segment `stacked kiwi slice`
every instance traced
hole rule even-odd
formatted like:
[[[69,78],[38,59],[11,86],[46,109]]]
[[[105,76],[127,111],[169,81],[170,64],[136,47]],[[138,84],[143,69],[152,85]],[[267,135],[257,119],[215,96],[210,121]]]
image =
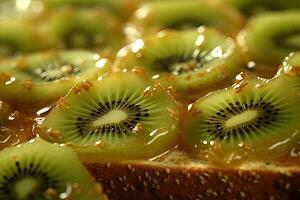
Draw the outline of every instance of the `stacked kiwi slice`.
[[[102,191],[101,186],[94,182],[91,176],[79,161],[75,154],[67,148],[45,142],[40,139],[36,139],[36,140],[17,146],[5,149],[0,152],[0,200],[43,200],[66,199],[81,200],[85,199],[94,200],[105,200],[106,198]]]
[[[216,28],[227,35],[235,36],[244,24],[244,19],[242,15],[234,9],[226,4],[217,3],[213,1],[204,0],[200,1],[188,0],[183,1],[173,0],[175,1],[167,0],[162,1],[151,1],[141,5],[134,14],[127,27],[125,30],[132,36],[138,37],[155,33],[167,29],[178,30],[196,28],[203,25]]]
[[[190,156],[217,166],[246,161],[278,162],[291,157],[291,150],[299,148],[300,88],[299,80],[300,69],[300,19],[299,0],[284,2],[277,0],[162,0],[46,0],[6,1],[0,3],[0,199],[38,199],[106,199],[101,193],[101,189],[91,178],[80,163],[124,161],[135,159],[150,159],[177,150],[188,152]],[[298,164],[297,159],[290,159],[288,163]],[[35,141],[26,142],[35,137]]]
[[[239,45],[242,50],[245,61],[248,63],[248,68],[259,76],[270,78],[275,75],[282,60],[292,52],[300,50],[300,38],[299,31],[300,25],[299,21],[300,15],[299,11],[295,10],[287,10],[285,11],[279,11],[265,12],[251,17],[243,30],[238,34],[237,39]]]
[[[9,59],[0,64],[0,98],[12,104],[21,105],[25,105],[30,108],[33,107],[37,108],[48,105],[60,97],[65,95],[71,87],[81,80],[90,79],[96,79],[100,75],[108,71],[107,60],[103,59],[97,54],[93,52],[85,50],[63,50],[55,51],[38,52],[24,56],[20,56]]]
[[[300,50],[300,15],[299,11],[291,10],[293,11],[281,11],[264,13],[255,16],[249,19],[248,23],[245,28],[240,34],[238,38],[240,46],[244,51],[246,56],[249,61],[260,62],[264,63],[269,64],[275,67],[279,65],[281,62],[290,52]]]
[[[84,8],[101,7],[111,12],[123,20],[128,18],[137,7],[142,0],[43,0],[43,7],[44,5],[46,11],[52,11],[52,12],[63,7]]]
[[[300,115],[299,97],[291,91],[288,83],[281,81],[277,79],[265,81],[251,78],[249,78],[234,85],[233,87],[213,93],[200,99],[190,106],[184,125],[184,133],[186,142],[190,149],[200,156],[204,158],[214,149],[221,150],[224,157],[224,162],[230,162],[232,153],[237,152],[241,149],[243,150],[243,156],[247,159],[271,161],[285,155],[289,155],[289,151],[298,144],[300,137],[298,133],[300,126],[298,122]]]
[[[120,50],[114,65],[115,69],[131,69],[136,66],[143,66],[150,75],[156,80],[166,86],[172,86],[177,92],[178,97],[186,101],[192,101],[199,97],[212,91],[230,85],[236,74],[239,73],[243,65],[240,53],[232,39],[221,34],[214,29],[201,27],[196,30],[172,31],[166,31],[161,35],[147,37],[143,40],[140,39]]]
[[[35,25],[33,20],[28,17],[20,16],[13,19],[9,18],[0,18],[0,58],[3,58],[9,56],[15,55],[21,53],[26,53],[46,49],[50,47],[50,45],[46,39],[45,41],[45,34],[40,28]]]
[[[238,9],[239,10],[247,16],[249,16],[261,13],[272,10],[290,10],[299,9],[300,7],[300,1],[298,0],[285,1],[279,0],[221,0],[223,1]]]
[[[85,82],[80,83],[71,90],[66,97],[60,99],[58,104],[46,117],[41,125],[36,128],[37,133],[43,138],[52,142],[61,143],[65,143],[74,149],[83,160],[90,161],[102,159],[117,160],[140,158],[146,158],[160,154],[175,146],[178,136],[178,106],[171,95],[168,94],[165,88],[159,84],[154,84],[141,69],[135,69],[131,72],[125,72],[113,73],[106,76],[102,80]]]
[[[45,28],[49,36],[53,42],[53,47],[67,48],[65,49],[84,48],[95,49],[114,48],[118,47],[122,45],[122,35],[121,26],[119,20],[115,16],[103,9],[97,7],[88,9],[82,9],[70,8],[62,8],[53,13],[48,14],[45,18],[46,22]]]

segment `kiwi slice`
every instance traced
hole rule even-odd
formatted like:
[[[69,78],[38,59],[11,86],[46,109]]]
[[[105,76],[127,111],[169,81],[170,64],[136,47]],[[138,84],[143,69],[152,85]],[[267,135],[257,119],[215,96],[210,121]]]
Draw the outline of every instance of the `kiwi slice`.
[[[13,55],[20,53],[25,53],[45,49],[49,47],[49,45],[43,34],[42,30],[39,29],[39,26],[35,26],[33,22],[29,18],[25,17],[21,17],[7,18],[3,17],[0,21],[0,58]]]
[[[44,6],[46,10],[55,10],[59,9],[63,7],[71,7],[69,6],[76,8],[87,8],[96,7],[98,6],[106,9],[113,12],[115,15],[120,17],[124,19],[124,17],[126,18],[131,15],[131,14],[142,0],[43,0]]]
[[[300,8],[300,1],[298,0],[285,1],[279,0],[223,0],[223,1],[236,8],[246,15],[249,16],[268,11],[269,10],[286,10],[290,9],[291,10],[295,9]]]
[[[51,9],[58,9],[63,6],[83,7],[89,7],[96,6],[102,3],[99,2],[105,2],[105,0],[44,0],[44,4],[46,5],[46,8]]]
[[[155,84],[139,69],[134,72],[118,72],[109,74],[99,81],[95,81],[85,82],[76,86],[69,92],[67,96],[61,99],[56,107],[48,114],[43,122],[35,131],[40,136],[50,141],[58,143],[66,143],[76,151],[82,160],[86,162],[104,159],[115,160],[119,160],[135,158],[147,158],[158,155],[165,152],[175,144],[178,134],[178,105],[160,84]]]
[[[10,59],[5,61],[0,64],[0,98],[12,104],[16,104],[22,108],[28,108],[44,106],[56,100],[60,97],[66,94],[68,90],[78,82],[84,79],[94,79],[108,70],[108,61],[101,58],[98,54],[84,50],[75,50],[69,51],[64,50],[60,51],[51,51],[35,53]]]
[[[45,142],[40,139],[37,139],[18,146],[7,148],[0,152],[0,160],[1,164],[0,169],[0,200],[36,200],[59,199],[66,199],[81,200],[83,199],[96,200],[106,199],[106,196],[102,193],[100,185],[95,182],[87,171],[79,161],[75,154],[70,149]]]
[[[179,98],[186,100],[192,100],[213,90],[219,89],[229,84],[231,79],[233,79],[235,75],[239,73],[242,65],[242,60],[239,52],[233,40],[219,33],[213,29],[201,27],[197,30],[171,31],[165,32],[161,35],[156,35],[151,37],[147,37],[143,40],[140,39],[120,50],[115,61],[114,68],[119,69],[128,69],[138,66],[145,67],[148,72],[159,82],[167,86],[173,86],[178,93]]]
[[[63,9],[60,9],[46,17],[48,34],[51,39],[52,37],[56,47],[67,48],[83,48],[92,49],[96,50],[106,48],[104,47],[118,48],[123,45],[121,43],[122,38],[121,34],[121,26],[117,19],[113,16],[104,10],[98,8],[84,9],[67,8]]]
[[[208,0],[197,1],[191,0],[179,1],[181,0],[165,0],[163,1],[153,1],[143,4],[135,13],[126,30],[130,38],[133,37],[137,37],[158,32],[165,29],[195,29],[203,25],[216,28],[228,35],[235,36],[244,24],[244,19],[238,12],[225,4],[218,3]]]
[[[288,157],[291,150],[298,144],[300,137],[298,133],[300,125],[298,120],[300,116],[300,110],[299,97],[290,92],[288,85],[282,81],[272,80],[273,81],[253,80],[251,79],[242,81],[230,88],[220,91],[215,92],[201,99],[189,106],[189,111],[183,125],[184,137],[188,147],[197,155],[201,157],[207,157],[217,149],[223,157],[222,158],[224,163],[230,162],[233,155],[238,155],[240,160],[270,161],[274,161],[285,156]]]
[[[293,91],[297,93],[299,93],[300,91],[300,51],[298,51],[292,53],[284,59],[284,60],[280,68],[277,73],[276,77],[274,78],[282,79],[280,80],[287,83],[291,86]]]
[[[269,64],[277,67],[282,61],[290,52],[300,50],[300,11],[279,11],[277,12],[270,12],[255,16],[249,20],[244,30],[239,34],[238,39],[239,43],[245,54],[246,59],[249,61],[259,62]]]

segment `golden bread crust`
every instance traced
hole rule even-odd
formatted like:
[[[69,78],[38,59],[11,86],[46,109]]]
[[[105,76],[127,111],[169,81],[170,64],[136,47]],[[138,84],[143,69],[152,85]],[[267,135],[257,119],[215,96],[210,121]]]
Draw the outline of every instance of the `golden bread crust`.
[[[201,164],[197,165],[171,165],[169,166],[155,162],[137,162],[88,163],[84,163],[89,171],[97,180],[103,184],[106,192],[111,200],[131,200],[135,199],[152,200],[190,200],[207,199],[263,199],[272,200],[279,199],[300,199],[300,168],[296,167],[279,167],[262,164],[256,164],[245,167],[220,169]]]

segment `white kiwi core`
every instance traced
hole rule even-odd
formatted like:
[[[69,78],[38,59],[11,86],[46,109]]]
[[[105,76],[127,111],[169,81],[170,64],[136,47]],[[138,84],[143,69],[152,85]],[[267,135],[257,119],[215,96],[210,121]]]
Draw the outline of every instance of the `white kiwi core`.
[[[255,119],[258,113],[256,110],[249,110],[245,111],[238,115],[232,117],[228,119],[225,123],[226,127],[228,127],[228,128],[236,126],[252,120]]]
[[[37,190],[39,184],[37,180],[33,178],[25,178],[20,180],[14,185],[14,189],[19,200],[20,199],[26,199]]]
[[[102,116],[93,122],[93,126],[95,127],[107,124],[117,124],[123,121],[124,120],[126,120],[128,116],[127,116],[126,112],[125,112],[121,110],[112,110],[106,114],[103,116]]]

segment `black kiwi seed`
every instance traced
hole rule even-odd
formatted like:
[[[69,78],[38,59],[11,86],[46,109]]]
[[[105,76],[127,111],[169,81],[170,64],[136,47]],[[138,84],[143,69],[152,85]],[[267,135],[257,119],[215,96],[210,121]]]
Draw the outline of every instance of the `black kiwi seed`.
[[[122,99],[116,100],[111,103],[107,102],[103,103],[99,102],[98,105],[99,107],[94,110],[90,112],[89,116],[85,118],[78,117],[75,125],[78,132],[81,136],[85,136],[87,134],[98,134],[102,135],[109,134],[122,134],[120,133],[130,134],[135,126],[141,121],[141,117],[145,116],[149,116],[149,110],[147,109],[142,110],[140,105],[136,105],[132,103],[128,104],[129,97],[123,100]],[[103,116],[107,114],[113,109],[121,109],[122,111],[134,113],[131,116],[119,123],[109,124],[104,124],[97,126],[91,126],[91,123]]]
[[[158,70],[171,73],[171,74],[178,75],[190,72],[191,71],[196,71],[205,65],[208,61],[204,59],[207,54],[208,56],[208,53],[206,53],[200,52],[193,55],[192,55],[172,56],[164,58],[158,59],[155,61],[155,65]]]
[[[222,139],[226,138],[237,137],[237,132],[239,136],[242,135],[247,134],[257,129],[262,126],[265,127],[269,125],[274,121],[275,121],[281,109],[277,108],[269,102],[265,102],[263,98],[261,98],[254,104],[252,99],[250,102],[243,102],[241,103],[237,101],[233,103],[229,103],[227,107],[219,110],[213,115],[207,118],[207,123],[206,121],[207,126],[206,133],[213,134],[215,139]],[[257,110],[260,114],[260,116],[248,122],[245,122],[239,126],[236,126],[228,128],[223,122],[231,118],[233,114],[238,115],[248,110]]]

